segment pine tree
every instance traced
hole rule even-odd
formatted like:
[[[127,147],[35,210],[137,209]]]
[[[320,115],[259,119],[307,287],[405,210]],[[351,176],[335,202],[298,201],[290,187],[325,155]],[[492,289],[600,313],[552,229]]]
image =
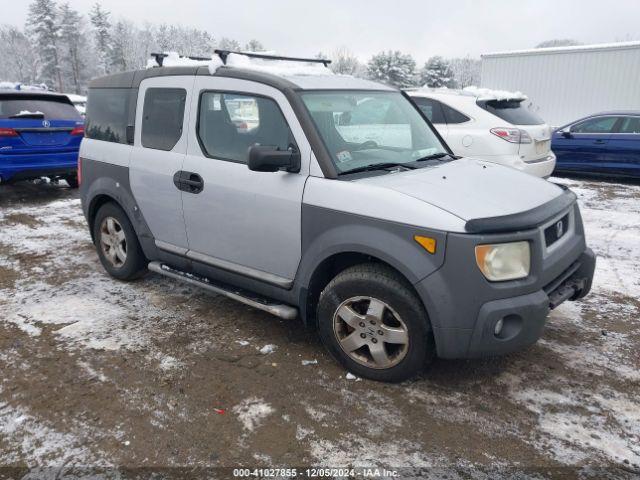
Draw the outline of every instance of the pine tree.
[[[39,80],[51,86],[55,86],[58,91],[64,91],[64,86],[61,73],[59,53],[58,48],[60,38],[60,28],[58,24],[58,16],[56,4],[54,0],[34,0],[29,6],[28,13],[28,17],[25,28],[38,55],[38,74]]]
[[[89,15],[94,31],[95,47],[98,61],[96,67],[100,76],[110,72],[111,56],[111,50],[112,48],[110,30],[111,30],[111,24],[109,18],[110,13],[102,8],[99,2],[96,2]]]
[[[128,22],[120,20],[113,25],[111,37],[112,41],[111,56],[110,61],[111,71],[116,72],[122,72],[139,66],[134,64],[135,58],[134,48],[135,44],[134,26]]]
[[[82,18],[79,13],[71,8],[67,2],[60,6],[60,17],[61,69],[67,84],[71,85],[76,94],[80,94],[83,89],[83,84],[87,77],[87,62],[84,54],[86,42],[86,36],[82,22]]]
[[[453,72],[448,62],[440,56],[434,56],[429,59],[420,72],[420,84],[432,88],[439,88],[443,87],[452,88],[456,88],[456,83]]]
[[[403,54],[398,51],[389,51],[387,52],[382,52],[372,57],[369,61],[367,67],[368,78],[401,88],[413,86],[415,83],[415,61],[410,54]]]

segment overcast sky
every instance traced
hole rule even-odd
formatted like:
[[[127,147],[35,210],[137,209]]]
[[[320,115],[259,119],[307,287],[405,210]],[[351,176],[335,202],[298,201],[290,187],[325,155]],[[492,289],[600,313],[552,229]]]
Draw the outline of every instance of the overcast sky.
[[[268,48],[289,55],[315,55],[318,51],[329,52],[342,45],[347,46],[363,60],[382,50],[391,49],[411,53],[420,63],[435,54],[447,56],[478,56],[485,52],[530,48],[542,41],[557,38],[572,38],[587,44],[640,39],[640,0],[517,0],[509,2],[502,0],[395,0],[147,0],[101,0],[102,5],[112,12],[113,18],[126,18],[140,24],[144,22],[179,24],[208,30],[217,38],[224,36],[234,38],[243,43],[253,38],[259,39]],[[0,0],[0,22],[23,26],[26,19],[28,0]],[[88,12],[94,0],[68,0],[71,5],[82,13]]]

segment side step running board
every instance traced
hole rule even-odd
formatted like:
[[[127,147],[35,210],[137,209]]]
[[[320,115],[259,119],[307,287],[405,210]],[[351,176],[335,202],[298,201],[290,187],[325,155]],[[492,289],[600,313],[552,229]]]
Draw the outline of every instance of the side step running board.
[[[148,263],[148,269],[159,274],[193,285],[197,286],[209,291],[220,294],[250,306],[267,312],[284,319],[295,319],[298,314],[298,310],[294,307],[283,304],[273,303],[269,300],[263,297],[238,289],[221,284],[213,282],[206,278],[176,270],[158,261]]]

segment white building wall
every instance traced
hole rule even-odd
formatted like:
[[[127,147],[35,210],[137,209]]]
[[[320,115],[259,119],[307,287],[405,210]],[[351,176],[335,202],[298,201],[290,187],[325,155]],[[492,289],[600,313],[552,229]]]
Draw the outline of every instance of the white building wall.
[[[560,126],[587,115],[606,110],[640,110],[640,41],[598,46],[568,47],[488,54],[482,56],[482,68],[481,87],[524,92],[529,98],[527,105],[553,126]]]

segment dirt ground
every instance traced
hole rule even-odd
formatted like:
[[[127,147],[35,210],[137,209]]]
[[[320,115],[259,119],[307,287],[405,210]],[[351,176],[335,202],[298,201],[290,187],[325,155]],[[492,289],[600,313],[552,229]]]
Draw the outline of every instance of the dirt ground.
[[[76,193],[62,185],[19,184],[0,188],[0,478],[94,478],[125,478],[160,473],[166,477],[233,474],[217,467],[387,467],[403,477],[460,478],[635,478],[640,472],[640,186],[570,179],[553,179],[570,186],[579,195],[589,243],[599,256],[593,291],[583,302],[565,303],[551,313],[543,338],[530,349],[505,357],[470,361],[436,361],[418,379],[395,386],[352,378],[326,354],[317,337],[296,321],[287,321],[153,274],[135,283],[121,283],[107,276],[96,258]]]

